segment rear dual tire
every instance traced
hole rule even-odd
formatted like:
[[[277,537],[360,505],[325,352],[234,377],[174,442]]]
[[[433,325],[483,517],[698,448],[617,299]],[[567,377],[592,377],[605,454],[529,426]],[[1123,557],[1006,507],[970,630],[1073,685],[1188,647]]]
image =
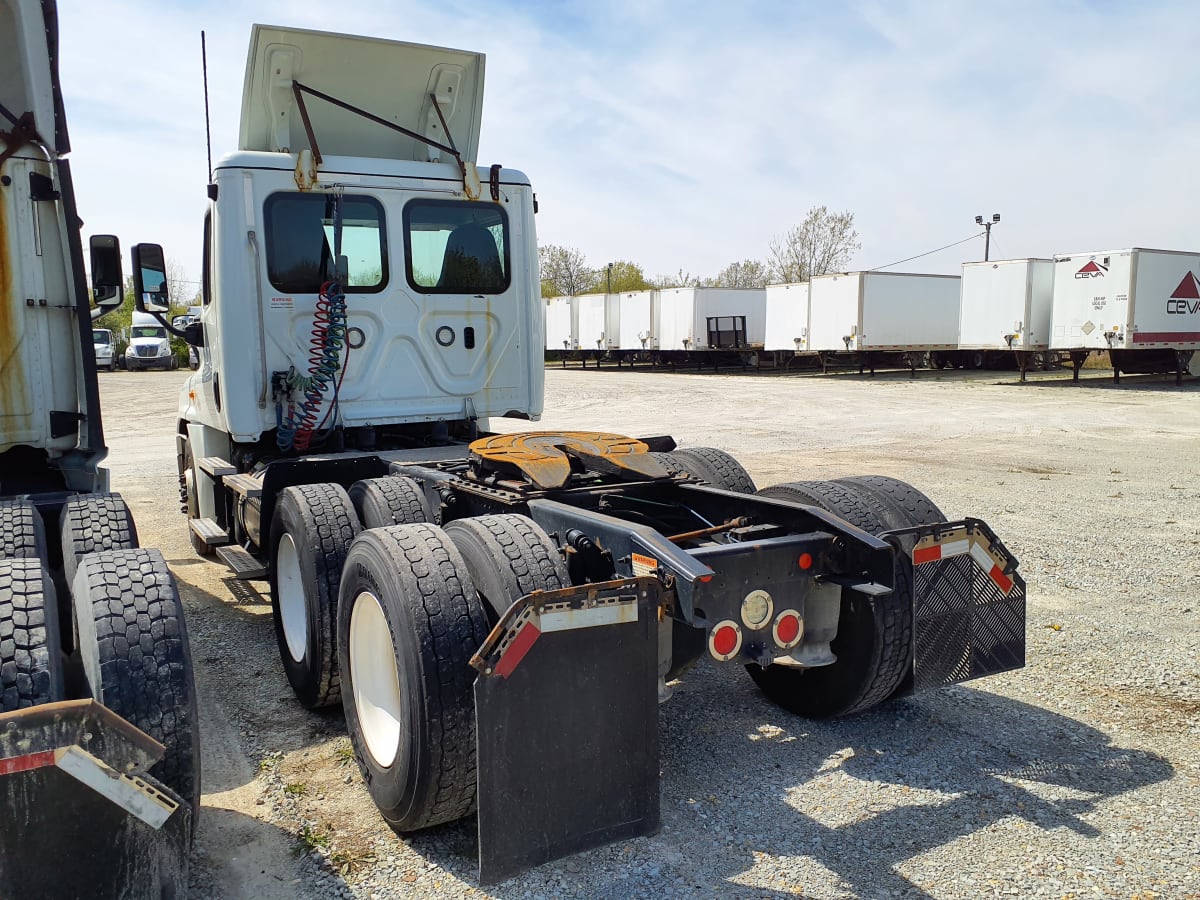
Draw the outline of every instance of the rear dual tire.
[[[753,664],[746,666],[753,680],[772,701],[795,713],[816,719],[848,715],[866,710],[901,693],[911,674],[913,630],[912,615],[913,566],[908,552],[896,552],[893,593],[873,600],[853,591],[843,589],[837,636],[830,646],[837,659],[832,665],[803,669],[775,665],[763,668]],[[820,507],[871,534],[946,520],[939,510],[924,494],[907,484],[885,476],[856,476],[832,481],[810,481],[772,486],[759,491],[759,495]]]
[[[63,699],[65,695],[61,641],[56,596],[52,579],[38,558],[0,559],[0,712],[9,712]]]
[[[95,552],[84,557],[79,563],[72,587],[75,620],[79,631],[79,647],[85,675],[94,699],[164,745],[164,757],[149,769],[149,774],[174,790],[191,809],[193,824],[200,802],[200,755],[198,707],[187,629],[178,590],[161,552],[152,548]]]
[[[753,494],[756,489],[753,480],[743,467],[732,455],[716,448],[700,447],[674,450],[668,453],[658,452],[650,454],[663,465],[671,475],[687,474],[720,489],[741,493]]]
[[[349,733],[366,786],[381,814],[397,832],[409,832],[460,819],[474,810],[476,790],[476,747],[473,686],[476,674],[468,662],[489,634],[488,618],[463,558],[447,533],[433,524],[403,524],[364,531],[354,542],[347,556],[338,605],[338,653],[343,682],[342,699]]]
[[[318,709],[339,703],[341,685],[337,646],[338,599],[339,584],[349,546],[360,530],[357,515],[345,489],[334,483],[289,486],[280,492],[273,515],[270,536],[269,586],[277,641],[285,673],[298,699],[307,708]]]

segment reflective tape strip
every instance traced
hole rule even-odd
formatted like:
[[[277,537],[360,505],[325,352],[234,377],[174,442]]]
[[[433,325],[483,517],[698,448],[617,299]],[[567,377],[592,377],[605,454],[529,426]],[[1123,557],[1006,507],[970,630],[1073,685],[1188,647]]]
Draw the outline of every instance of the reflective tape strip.
[[[48,766],[55,766],[55,754],[54,750],[49,750],[0,760],[0,776],[14,774]]]
[[[78,747],[72,746],[59,751],[57,764],[59,768],[127,812],[157,830],[168,820],[178,805],[139,779],[121,775],[100,760]]]
[[[531,621],[526,621],[517,635],[505,650],[495,667],[495,673],[507,679],[524,657],[540,635],[540,629]]]
[[[638,618],[637,599],[633,598],[629,601],[607,604],[590,608],[544,611],[540,617],[539,625],[542,632],[553,632],[608,625],[637,622]]]
[[[915,565],[960,555],[970,552],[971,548],[970,540],[965,539],[940,544],[936,544],[928,547],[916,549],[913,554],[913,561]]]

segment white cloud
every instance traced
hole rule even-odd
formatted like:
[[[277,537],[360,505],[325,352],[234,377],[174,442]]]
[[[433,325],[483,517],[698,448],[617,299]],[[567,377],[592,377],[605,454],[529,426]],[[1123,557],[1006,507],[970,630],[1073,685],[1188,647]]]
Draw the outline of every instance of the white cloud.
[[[732,260],[766,256],[768,243],[817,203],[854,211],[864,244],[856,265],[880,265],[971,234],[975,214],[1002,213],[993,244],[1006,255],[1020,256],[1137,245],[1192,249],[1199,245],[1190,204],[1200,188],[1198,103],[1200,22],[1189,3],[866,3],[830,10],[825,4],[529,4],[382,4],[346,0],[336,5],[336,30],[482,50],[488,55],[481,163],[498,161],[528,173],[541,200],[540,240],[580,247],[594,264],[630,258],[652,274],[686,270],[710,275]],[[309,28],[331,27],[328,2],[262,2],[247,13],[231,2],[180,6],[142,0],[97,4],[62,2],[64,83],[81,211],[90,231],[113,230],[126,242],[158,240],[196,276],[205,166],[198,30],[207,28],[215,157],[235,147],[250,19]],[[969,244],[910,266],[951,272],[983,248]]]

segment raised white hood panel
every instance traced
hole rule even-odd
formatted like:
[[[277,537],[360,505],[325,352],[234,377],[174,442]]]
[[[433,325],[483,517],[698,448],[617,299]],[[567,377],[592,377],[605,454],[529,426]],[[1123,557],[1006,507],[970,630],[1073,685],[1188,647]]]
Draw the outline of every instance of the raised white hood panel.
[[[484,54],[410,43],[255,24],[252,31],[243,96],[239,146],[242,150],[295,153],[309,147],[303,122],[293,96],[293,80],[432,139],[448,145],[429,94],[435,93],[455,146],[465,161],[476,162],[483,100]],[[306,94],[305,103],[321,155],[397,159],[450,158],[421,142]]]

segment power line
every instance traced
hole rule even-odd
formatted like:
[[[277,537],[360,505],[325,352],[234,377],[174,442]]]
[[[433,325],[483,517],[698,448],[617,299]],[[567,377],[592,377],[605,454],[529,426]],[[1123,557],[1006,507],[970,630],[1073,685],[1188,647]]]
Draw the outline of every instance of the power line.
[[[877,271],[937,253],[977,238],[983,235],[983,232],[979,232],[960,240],[932,250],[894,262],[867,270],[868,271]]]

